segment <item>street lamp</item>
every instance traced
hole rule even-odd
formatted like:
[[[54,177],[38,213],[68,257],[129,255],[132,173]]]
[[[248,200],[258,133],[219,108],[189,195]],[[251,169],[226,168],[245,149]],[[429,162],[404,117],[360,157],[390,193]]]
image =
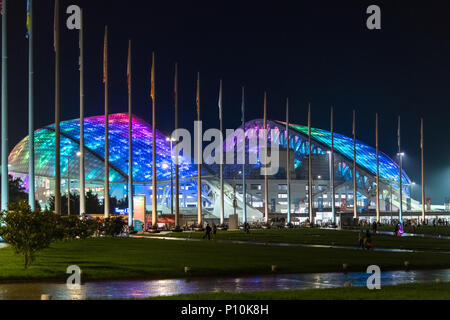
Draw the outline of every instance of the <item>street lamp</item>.
[[[332,213],[332,222],[335,223],[335,199],[334,180],[334,169],[333,158],[333,154],[331,150],[327,151],[327,152],[329,159],[329,174],[330,188],[331,194],[330,198],[330,202]]]
[[[67,202],[68,206],[68,215],[69,217],[71,213],[70,204],[70,167],[70,156],[66,156],[67,164],[67,180],[68,190],[68,194],[67,198],[68,198]],[[79,151],[77,151],[76,154],[77,157],[79,157],[81,156],[81,152]],[[80,191],[81,193],[81,190]]]
[[[411,205],[410,206],[412,211],[412,200],[414,199],[413,196],[412,191],[413,193],[413,187],[414,187],[416,183],[412,181],[408,186],[409,186],[409,197]]]
[[[399,158],[399,185],[400,197],[399,214],[399,218],[401,224],[402,222],[402,213],[403,215],[402,202],[403,195],[402,188],[402,161],[404,154],[404,152],[400,152],[396,154]]]
[[[67,198],[68,212],[68,216],[70,216],[70,160],[69,156],[66,156],[67,164],[67,176],[68,194]]]
[[[410,198],[413,199],[414,199],[412,195],[413,189],[413,187],[417,184],[415,182],[411,182],[410,187]]]

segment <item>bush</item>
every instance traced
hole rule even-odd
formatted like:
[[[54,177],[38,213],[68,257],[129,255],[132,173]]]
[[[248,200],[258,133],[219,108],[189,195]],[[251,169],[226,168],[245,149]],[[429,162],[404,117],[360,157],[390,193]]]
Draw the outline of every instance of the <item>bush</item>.
[[[50,246],[51,242],[55,239],[56,232],[55,219],[55,215],[48,211],[41,211],[37,210],[33,212],[26,201],[10,204],[7,212],[3,212],[0,219],[0,235],[6,243],[10,244],[18,254],[22,254],[24,261],[24,267],[28,268],[30,264],[34,261],[36,253]]]
[[[94,235],[98,229],[99,225],[97,221],[86,219],[82,219],[78,216],[56,216],[55,223],[56,226],[55,237],[56,240],[63,240],[84,239]]]
[[[33,261],[37,252],[49,247],[53,241],[62,240],[84,239],[93,236],[101,235],[108,236],[117,236],[124,232],[126,224],[122,217],[116,216],[106,219],[99,219],[93,220],[76,216],[63,216],[55,215],[53,212],[36,210],[32,212],[26,200],[21,202],[9,204],[9,211],[1,213],[0,222],[0,237],[14,248],[17,253],[23,255],[24,261],[24,267],[27,268]]]
[[[122,217],[118,216],[113,217],[109,218],[103,220],[103,223],[101,229],[101,234],[105,235],[106,236],[117,236],[124,232],[124,231],[126,224]]]

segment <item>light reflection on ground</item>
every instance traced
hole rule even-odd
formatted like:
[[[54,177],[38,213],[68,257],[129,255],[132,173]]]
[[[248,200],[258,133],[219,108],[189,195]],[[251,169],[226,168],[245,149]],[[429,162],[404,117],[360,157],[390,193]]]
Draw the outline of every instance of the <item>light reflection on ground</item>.
[[[273,275],[230,278],[177,279],[140,281],[122,281],[92,282],[84,284],[79,290],[68,290],[65,284],[45,283],[0,284],[0,299],[5,300],[24,299],[40,299],[41,294],[50,294],[56,300],[103,299],[128,299],[206,292],[216,292],[223,291],[230,292],[301,289],[340,287],[349,282],[354,286],[365,286],[369,275],[362,272],[352,272],[350,273],[317,273],[307,274]],[[417,282],[426,282],[438,280],[450,282],[450,268],[441,270],[413,271],[404,271],[382,272],[381,279],[382,286]]]

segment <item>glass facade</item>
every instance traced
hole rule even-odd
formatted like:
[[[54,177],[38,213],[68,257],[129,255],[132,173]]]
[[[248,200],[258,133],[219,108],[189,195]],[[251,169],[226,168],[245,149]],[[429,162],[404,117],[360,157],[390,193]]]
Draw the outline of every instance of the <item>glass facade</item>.
[[[126,183],[128,174],[128,114],[113,114],[109,116],[110,161],[110,181]],[[104,137],[105,125],[104,116],[96,116],[85,119],[85,150],[86,160],[85,169],[87,181],[104,181]],[[152,181],[152,127],[141,119],[133,115],[133,177],[136,183]],[[75,178],[79,177],[79,164],[77,153],[80,149],[79,141],[80,137],[80,124],[78,119],[61,122],[61,177],[67,176],[68,164],[70,167],[70,176]],[[54,124],[45,127],[35,132],[36,175],[43,177],[54,177],[54,167],[55,135]],[[156,163],[158,180],[169,180],[171,175],[170,162],[170,142],[166,142],[166,137],[160,132],[156,130],[157,146],[157,158]],[[28,173],[28,136],[14,148],[9,157],[10,171],[20,173]],[[180,159],[180,178],[197,176],[196,166],[188,163],[184,159]]]

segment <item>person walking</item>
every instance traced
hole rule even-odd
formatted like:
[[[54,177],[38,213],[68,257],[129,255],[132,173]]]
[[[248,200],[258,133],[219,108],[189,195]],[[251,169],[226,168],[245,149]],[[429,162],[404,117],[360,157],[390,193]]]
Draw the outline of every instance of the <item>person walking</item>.
[[[362,231],[360,230],[358,237],[359,239],[359,247],[362,249],[364,249],[364,239]]]
[[[377,233],[377,229],[378,225],[376,221],[374,221],[372,225],[372,231],[375,233]]]
[[[207,224],[205,230],[206,231],[204,237],[203,235],[203,239],[208,238],[206,239],[211,240],[211,230],[212,230],[209,224]]]
[[[212,230],[214,238],[215,240],[217,232],[217,227],[214,223],[212,229]]]

